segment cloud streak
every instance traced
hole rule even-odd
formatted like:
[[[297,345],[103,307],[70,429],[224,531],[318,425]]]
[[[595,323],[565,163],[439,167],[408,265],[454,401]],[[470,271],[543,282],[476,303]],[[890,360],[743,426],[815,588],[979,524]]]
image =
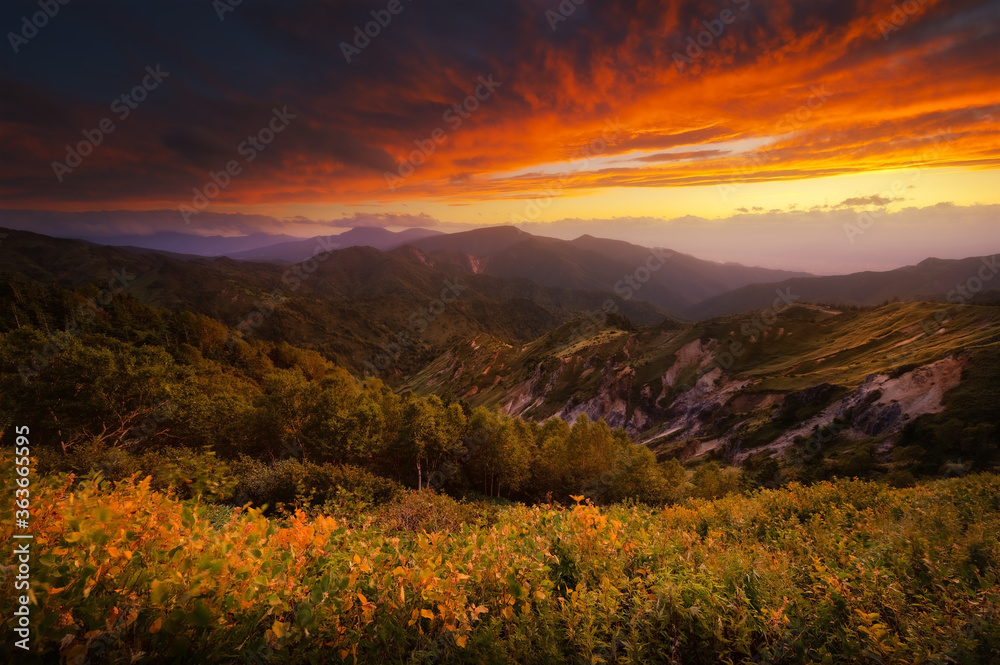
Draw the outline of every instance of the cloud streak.
[[[996,72],[1000,67],[1000,4],[986,0],[929,0],[886,38],[878,23],[894,12],[892,0],[658,1],[587,2],[553,32],[539,0],[441,2],[409,7],[348,65],[339,46],[371,11],[368,3],[351,0],[335,3],[245,3],[220,23],[206,3],[107,3],[88,11],[69,8],[23,54],[4,53],[0,90],[0,194],[8,207],[68,210],[172,208],[185,201],[280,104],[294,108],[301,118],[212,204],[219,210],[290,210],[301,204],[390,206],[405,201],[481,202],[532,195],[552,179],[539,168],[569,160],[616,118],[626,131],[601,154],[607,158],[573,174],[562,195],[614,188],[675,188],[719,185],[738,175],[747,184],[791,181],[915,166],[980,170],[1000,167]],[[108,103],[153,62],[172,72],[167,84],[60,185],[50,166],[107,112]],[[387,188],[385,174],[412,155],[414,145],[441,124],[441,111],[470,94],[480,76],[493,74],[504,83],[487,105],[474,114],[396,192]],[[740,15],[691,65],[678,72],[673,57],[728,6]],[[829,100],[803,120],[799,112],[817,86],[830,90]],[[945,131],[950,141],[928,161],[925,150]],[[748,174],[745,164],[761,153],[766,157]],[[16,9],[4,7],[0,16],[10,20]]]

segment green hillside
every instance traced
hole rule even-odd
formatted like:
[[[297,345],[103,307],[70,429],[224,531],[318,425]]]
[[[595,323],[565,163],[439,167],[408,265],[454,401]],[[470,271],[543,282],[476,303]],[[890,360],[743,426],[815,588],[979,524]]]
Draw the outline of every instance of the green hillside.
[[[481,275],[454,275],[401,256],[360,246],[326,253],[317,245],[320,260],[290,266],[219,259],[184,258],[156,253],[135,253],[122,249],[10,230],[0,247],[0,279],[10,283],[1,288],[14,297],[0,316],[16,318],[18,312],[33,307],[20,282],[67,287],[91,286],[94,294],[124,292],[147,304],[204,314],[254,337],[310,348],[359,373],[377,358],[389,358],[380,372],[389,379],[421,367],[447,347],[447,343],[488,331],[512,343],[530,340],[565,321],[600,308],[610,294],[542,286],[524,279],[506,279]],[[623,313],[648,324],[663,320],[669,313],[640,300],[622,304]],[[450,302],[442,303],[442,293]]]
[[[813,417],[818,428],[836,427],[845,454],[878,445],[882,460],[891,462],[889,450],[898,441],[906,442],[932,422],[957,420],[970,426],[983,424],[983,444],[975,451],[966,451],[963,458],[995,461],[1000,412],[993,404],[1000,375],[1000,307],[944,305],[928,303],[896,303],[869,309],[834,310],[814,305],[795,305],[783,310],[726,317],[699,323],[639,327],[615,316],[599,327],[584,320],[565,325],[525,345],[509,345],[486,335],[455,346],[415,375],[406,386],[421,394],[446,394],[536,420],[559,416],[570,420],[580,413],[609,421],[663,454],[688,459],[719,459],[741,464],[758,448],[769,456],[793,451],[795,439],[808,439],[812,431],[797,431]],[[923,440],[939,463],[945,453],[935,436]],[[971,409],[963,395],[986,395]],[[955,459],[964,455],[956,446],[949,452]],[[823,420],[820,413],[829,408],[835,411]]]

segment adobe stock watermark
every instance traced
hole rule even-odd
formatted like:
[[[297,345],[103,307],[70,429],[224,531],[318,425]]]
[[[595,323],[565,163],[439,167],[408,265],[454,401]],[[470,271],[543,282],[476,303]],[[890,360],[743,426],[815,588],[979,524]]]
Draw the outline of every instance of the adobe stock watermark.
[[[444,128],[438,127],[431,132],[428,138],[413,140],[417,148],[410,152],[407,159],[397,165],[396,174],[385,170],[384,175],[388,188],[393,191],[402,184],[404,179],[410,176],[434,154],[438,146],[444,144],[448,138],[448,133]],[[481,103],[490,99],[503,82],[495,81],[492,74],[477,78],[478,84],[469,96],[445,110],[441,118],[447,124],[452,132],[457,131],[462,125],[464,121],[470,118],[472,113],[480,108]]]
[[[607,118],[600,137],[593,139],[570,157],[570,161],[578,161],[571,173],[585,170],[589,167],[591,160],[606,152],[623,134],[623,127],[617,117],[612,120]],[[529,200],[521,214],[511,214],[510,218],[511,224],[524,223],[537,220],[542,213],[571,181],[570,175],[564,175],[546,184],[541,196]]]
[[[983,265],[979,267],[975,275],[970,276],[965,282],[959,284],[946,295],[946,299],[949,303],[962,305],[971,303],[974,299],[975,295],[981,291],[990,280],[1000,272],[1000,263],[998,263],[998,254],[981,258]]]
[[[747,344],[755,344],[761,342],[767,330],[777,322],[778,316],[801,299],[797,296],[792,294],[791,287],[786,287],[783,292],[780,288],[775,290],[777,296],[771,306],[741,325],[740,330],[742,338],[749,338],[746,343],[733,339],[720,340],[719,348],[713,353],[713,360],[707,367],[706,371],[710,371],[716,367],[727,370],[733,366],[737,360],[747,353]]]
[[[418,341],[420,337],[427,329],[446,309],[448,305],[458,300],[468,287],[460,284],[457,277],[452,280],[446,280],[439,296],[428,305],[415,311],[408,319],[408,326],[416,335],[412,335],[406,330],[400,331],[392,341],[385,345],[381,345],[382,352],[373,358],[364,362],[365,376],[379,377],[386,371],[391,368],[401,355]]]
[[[77,306],[74,317],[69,318],[65,331],[50,334],[46,346],[32,355],[30,367],[27,363],[19,366],[18,371],[24,382],[28,384],[30,379],[35,377],[68,347],[71,340],[80,335],[81,331],[77,318],[92,322],[100,312],[104,312],[104,306],[109,305],[116,294],[126,291],[138,276],[128,273],[124,267],[121,271],[113,271],[107,287],[100,290],[96,296]]]
[[[805,102],[794,110],[787,113],[776,123],[774,130],[776,134],[786,134],[801,129],[830,98],[832,94],[824,84],[810,86],[810,95]],[[758,172],[768,162],[773,149],[764,148],[744,157],[741,167],[734,169],[729,183],[716,185],[720,195],[723,201],[727,201],[730,194],[737,192],[746,182],[748,177]]]
[[[26,15],[22,17],[19,32],[7,32],[7,37],[15,54],[18,54],[21,48],[37,35],[39,30],[47,25],[60,11],[60,7],[68,4],[71,0],[40,0],[37,4],[41,11],[36,12],[30,16]]]
[[[215,11],[220,22],[224,22],[226,13],[234,12],[236,8],[242,4],[243,0],[213,0],[212,6]]]
[[[930,166],[928,164],[945,154],[948,146],[954,141],[951,127],[943,132],[932,136],[934,144],[921,151],[915,173],[907,179],[899,177],[893,180],[889,188],[879,195],[880,199],[888,202],[893,200],[893,196],[900,199],[905,191],[915,185]],[[884,208],[859,212],[855,223],[844,222],[843,229],[848,240],[851,244],[855,244],[857,237],[865,234],[874,225],[875,221],[887,214]]]
[[[175,403],[168,400],[158,405],[137,425],[128,429],[121,439],[122,445],[129,448],[135,447],[152,437],[166,434],[170,429],[164,426],[164,422],[174,416],[178,409]]]
[[[317,238],[317,244],[311,257],[294,265],[282,274],[282,283],[288,287],[288,292],[293,293],[301,287],[302,283],[313,275],[321,264],[329,258],[331,252],[340,248],[340,245],[331,241],[331,236]],[[277,305],[286,297],[286,293],[281,289],[275,289],[263,300],[254,303],[255,309],[240,320],[235,327],[241,338],[246,338],[263,325],[266,320],[273,314]],[[231,337],[227,345],[232,349],[235,340]]]
[[[477,452],[483,448],[492,436],[498,432],[500,426],[495,422],[485,426],[478,427],[463,439],[464,449],[460,458],[454,462],[445,465],[431,473],[426,484],[427,489],[441,490],[447,481],[461,470]]]
[[[52,167],[56,178],[61,184],[65,176],[81,165],[84,159],[93,153],[94,149],[103,143],[105,137],[115,131],[116,126],[110,117],[104,117],[95,129],[82,131],[84,138],[74,146],[67,145],[65,163],[53,160]],[[145,68],[146,74],[140,83],[111,102],[110,111],[118,117],[119,121],[124,121],[164,80],[170,73],[162,70],[158,63],[155,67],[149,66]]]
[[[201,212],[230,185],[233,179],[243,172],[243,163],[249,164],[274,140],[277,135],[284,131],[293,119],[297,118],[297,114],[289,112],[288,107],[284,106],[280,111],[276,106],[272,110],[272,116],[266,125],[256,132],[247,136],[237,147],[236,152],[244,158],[242,163],[235,159],[228,161],[224,168],[217,172],[210,171],[208,181],[200,188],[194,188],[191,204],[180,204],[178,208],[186,224],[190,224],[191,217]]]
[[[824,426],[816,428],[807,439],[798,441],[784,454],[783,458],[789,469],[801,473],[805,471],[808,464],[814,461],[819,461],[818,457],[825,446],[835,441],[840,434],[849,428],[849,424],[835,419]],[[763,483],[763,486],[774,489],[783,485],[789,480],[785,470],[779,469],[769,482]]]
[[[586,0],[561,0],[557,7],[557,11],[549,9],[545,11],[545,16],[553,32],[556,31],[560,23],[567,21]]]
[[[877,21],[876,27],[880,32],[884,41],[888,41],[891,34],[896,31],[900,30],[910,19],[921,12],[927,0],[907,0],[899,4],[892,4],[892,12]]]
[[[394,17],[402,13],[405,8],[401,0],[389,0],[384,9],[369,11],[374,20],[366,22],[363,27],[359,25],[354,28],[352,43],[341,41],[339,46],[348,64],[352,63],[352,58],[361,54],[363,50],[371,44],[373,39],[377,38],[391,23]]]
[[[973,303],[976,294],[983,290],[986,286],[1000,271],[1000,255],[994,255],[981,258],[982,264],[974,274],[968,277],[965,281],[958,284],[946,294],[946,301],[951,305],[963,305]],[[921,321],[918,330],[926,337],[937,334],[944,324],[953,315],[953,308],[949,306],[938,309],[931,315]],[[896,361],[902,361],[917,354],[916,350],[911,347],[907,347],[907,351],[898,357]]]
[[[645,262],[636,267],[632,273],[626,274],[614,285],[615,294],[625,303],[630,302],[635,296],[652,277],[654,273],[661,269],[673,252],[660,248],[651,248]],[[583,316],[587,321],[574,328],[570,335],[570,341],[574,343],[604,325],[609,314],[617,314],[620,310],[618,303],[612,298],[607,298],[600,308],[588,312]]]
[[[713,47],[722,36],[728,26],[736,22],[739,17],[733,9],[728,8],[721,11],[717,17],[711,20],[703,20],[702,24],[706,28],[693,37],[689,35],[686,39],[688,45],[685,50],[686,55],[679,52],[674,52],[672,57],[678,72],[684,73],[685,68],[693,64],[704,55],[706,49]],[[741,13],[745,13],[751,4],[750,0],[731,0]]]

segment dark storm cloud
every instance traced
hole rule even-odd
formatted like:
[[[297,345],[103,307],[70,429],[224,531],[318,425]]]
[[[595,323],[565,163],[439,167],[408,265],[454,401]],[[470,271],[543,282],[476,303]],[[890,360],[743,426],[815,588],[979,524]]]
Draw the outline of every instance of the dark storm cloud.
[[[493,75],[504,87],[454,132],[408,185],[407,192],[471,185],[485,174],[514,171],[567,158],[567,146],[584,145],[600,133],[605,119],[628,114],[639,121],[608,149],[608,154],[679,148],[695,154],[706,143],[761,136],[817,82],[849,79],[872,84],[832,87],[842,116],[873,119],[803,130],[800,144],[773,153],[803,159],[809,154],[861,156],[874,148],[866,129],[888,122],[876,113],[890,87],[903,107],[901,95],[962,82],[980,87],[995,67],[1000,4],[987,0],[929,0],[884,40],[878,22],[893,17],[893,0],[623,0],[586,0],[553,29],[546,12],[560,12],[558,0],[400,0],[402,9],[346,62],[343,46],[385,9],[389,0],[326,2],[242,2],[220,18],[210,1],[144,2],[69,3],[17,53],[0,44],[0,123],[0,192],[12,206],[44,207],[52,203],[165,206],[191,198],[191,191],[234,156],[238,145],[266,125],[273,109],[288,106],[298,117],[220,197],[218,202],[336,201],[353,196],[369,201],[386,195],[383,176],[442,124],[442,113],[471,94],[478,76]],[[110,102],[139,83],[146,67],[160,65],[172,74],[60,184],[51,165],[108,115]],[[973,102],[927,110],[915,99],[920,118],[891,119],[915,134],[896,138],[887,150],[916,140],[916,131],[930,130],[934,114],[952,113],[959,122],[953,130],[981,143],[990,110]],[[682,74],[676,68],[675,53],[685,53],[690,41],[718,24],[724,10],[735,16]],[[628,174],[628,183],[711,182],[728,169],[678,180],[657,171],[671,163],[646,156],[648,172]],[[761,79],[760,89],[733,99],[727,74],[736,70]],[[35,2],[9,2],[0,7],[3,26],[16,26]],[[843,159],[810,170],[789,164],[774,174],[853,172]],[[871,67],[891,56],[906,65]]]

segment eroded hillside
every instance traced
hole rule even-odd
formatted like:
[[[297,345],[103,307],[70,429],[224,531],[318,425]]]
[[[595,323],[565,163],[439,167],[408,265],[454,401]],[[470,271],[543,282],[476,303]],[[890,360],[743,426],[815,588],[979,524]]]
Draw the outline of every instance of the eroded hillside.
[[[772,310],[684,326],[672,322],[659,327],[637,328],[614,316],[601,325],[568,324],[528,344],[516,348],[484,335],[470,340],[439,357],[408,383],[415,392],[446,394],[539,421],[555,416],[571,421],[582,413],[626,429],[636,442],[647,444],[660,454],[690,460],[711,455],[739,465],[756,453],[783,454],[820,433],[844,443],[867,443],[884,456],[898,440],[905,427],[922,416],[949,410],[947,394],[977,372],[991,372],[1000,351],[1000,308],[898,303],[867,310],[843,311],[799,303],[778,311]]]

